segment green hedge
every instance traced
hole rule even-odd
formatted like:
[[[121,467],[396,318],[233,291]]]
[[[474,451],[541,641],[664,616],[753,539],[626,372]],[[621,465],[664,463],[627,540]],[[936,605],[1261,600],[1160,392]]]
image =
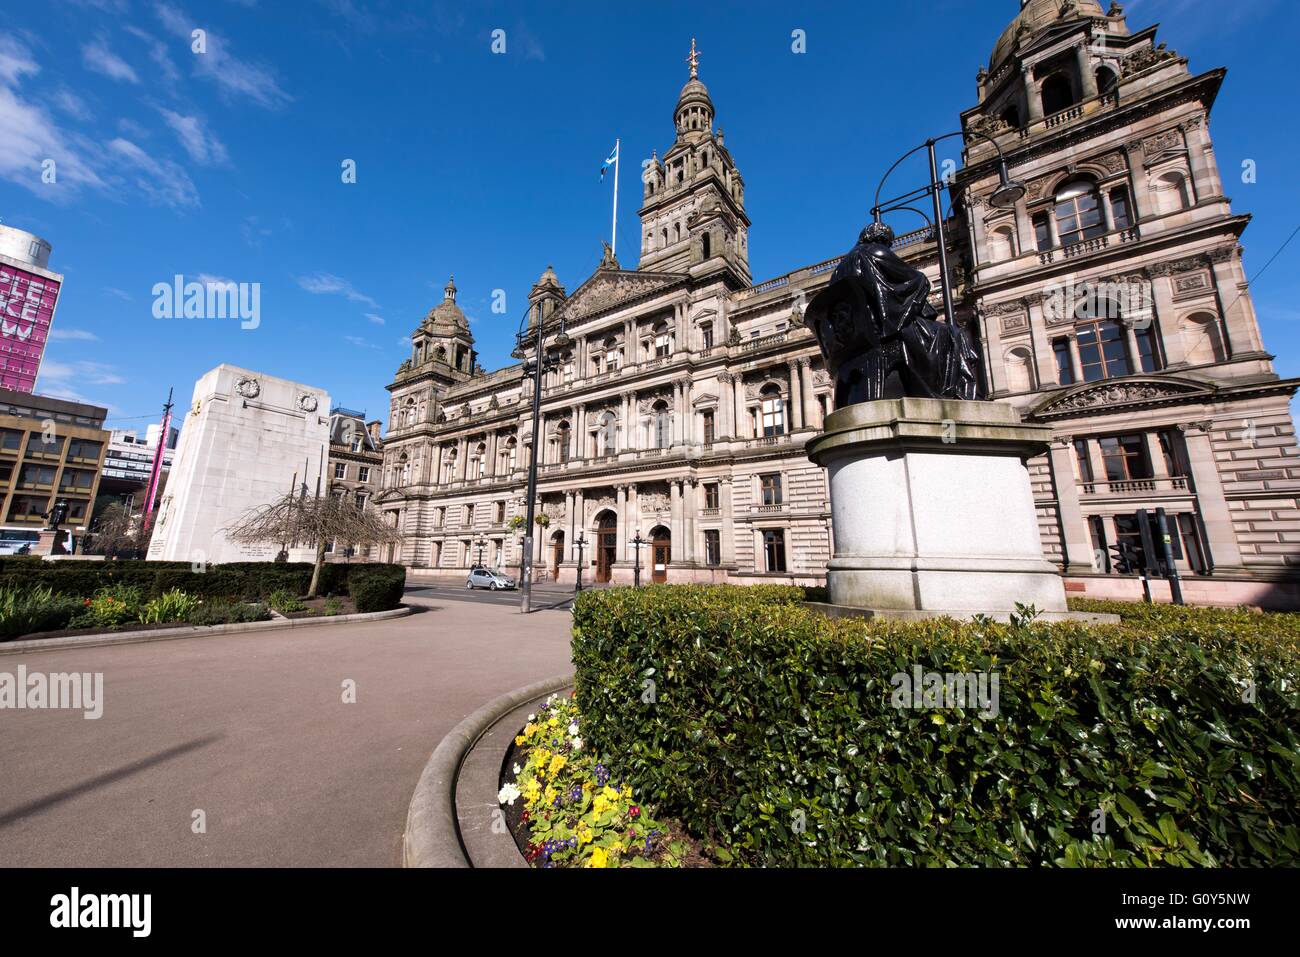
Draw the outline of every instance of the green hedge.
[[[1132,607],[1122,626],[971,623],[833,621],[804,608],[790,591],[723,587],[661,586],[584,592],[575,604],[573,651],[585,738],[645,801],[719,844],[736,862],[772,865],[1294,865],[1300,862],[1300,757],[1295,726],[1300,684],[1300,628],[1297,616]],[[999,676],[997,717],[980,717],[974,709],[894,708],[892,678],[922,672],[993,672]]]
[[[223,599],[233,601],[254,601],[266,598],[274,591],[284,589],[299,595],[305,594],[309,586],[313,567],[310,563],[241,562],[207,566],[199,573],[187,562],[130,561],[65,561],[49,562],[28,558],[7,558],[0,560],[0,587],[50,587],[58,594],[89,597],[102,587],[119,584],[138,587],[146,597],[153,597],[174,588],[209,599]],[[360,563],[328,563],[323,566],[318,594],[349,594],[349,581],[360,572],[370,574],[380,570],[405,579],[405,569],[399,565]]]
[[[357,612],[370,612],[385,611],[398,607],[404,594],[406,579],[403,566],[386,565],[373,568],[353,575],[350,580],[350,593]]]

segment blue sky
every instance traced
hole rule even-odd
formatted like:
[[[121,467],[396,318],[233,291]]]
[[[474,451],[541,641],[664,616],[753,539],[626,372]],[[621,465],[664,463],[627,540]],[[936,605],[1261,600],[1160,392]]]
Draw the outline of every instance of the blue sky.
[[[959,111],[974,104],[976,71],[1019,6],[1016,0],[935,0],[889,4],[737,3],[578,4],[219,0],[132,3],[127,0],[52,0],[7,13],[0,35],[0,221],[43,235],[54,247],[51,265],[67,277],[39,389],[106,405],[113,426],[144,426],[174,385],[183,410],[198,376],[223,360],[319,386],[338,403],[385,417],[388,381],[407,350],[401,342],[437,302],[452,271],[485,367],[505,365],[529,287],[549,262],[572,292],[597,265],[610,225],[610,185],[596,175],[616,136],[623,144],[619,241],[624,266],[636,265],[639,161],[672,143],[672,115],[692,35],[702,51],[700,71],[746,183],[755,282],[844,251],[863,223],[875,181],[897,156],[929,135],[956,129]],[[1162,38],[1199,72],[1224,65],[1230,73],[1210,126],[1234,208],[1256,217],[1245,237],[1247,271],[1254,277],[1300,223],[1292,41],[1300,32],[1300,13],[1286,0],[1134,0],[1126,5],[1132,29],[1160,21]],[[151,288],[177,274],[261,283],[261,323],[251,330],[232,320],[154,319]],[[1297,237],[1253,287],[1265,337],[1283,375],[1300,375],[1300,243]],[[57,183],[41,183],[41,160],[57,160]],[[1239,183],[1244,159],[1256,161],[1258,182]],[[790,51],[794,29],[806,30],[807,53]],[[195,28],[206,30],[206,53],[191,52]],[[493,30],[505,30],[506,53],[491,52]],[[342,162],[356,161],[356,183],[342,183]],[[506,292],[506,314],[490,311],[496,289]]]

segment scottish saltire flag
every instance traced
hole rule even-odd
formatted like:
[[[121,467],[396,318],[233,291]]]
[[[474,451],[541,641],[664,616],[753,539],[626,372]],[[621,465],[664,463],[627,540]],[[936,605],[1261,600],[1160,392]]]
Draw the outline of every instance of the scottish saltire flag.
[[[602,165],[600,172],[600,176],[602,183],[606,173],[610,167],[614,165],[618,158],[619,148],[617,142],[616,145]]]

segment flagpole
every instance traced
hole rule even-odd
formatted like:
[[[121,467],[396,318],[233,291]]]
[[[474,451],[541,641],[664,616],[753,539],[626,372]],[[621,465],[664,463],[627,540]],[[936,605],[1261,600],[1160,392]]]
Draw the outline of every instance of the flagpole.
[[[616,256],[617,231],[617,211],[619,168],[621,156],[620,140],[616,137],[615,161],[614,165],[615,171],[614,193],[613,206],[613,233],[611,243],[611,257]]]

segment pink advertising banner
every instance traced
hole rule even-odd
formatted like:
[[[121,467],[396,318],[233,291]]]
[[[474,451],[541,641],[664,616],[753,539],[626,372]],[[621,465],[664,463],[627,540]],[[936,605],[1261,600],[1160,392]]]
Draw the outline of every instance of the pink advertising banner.
[[[33,391],[37,374],[49,335],[60,287],[60,282],[4,262],[0,262],[0,387],[29,393]]]

